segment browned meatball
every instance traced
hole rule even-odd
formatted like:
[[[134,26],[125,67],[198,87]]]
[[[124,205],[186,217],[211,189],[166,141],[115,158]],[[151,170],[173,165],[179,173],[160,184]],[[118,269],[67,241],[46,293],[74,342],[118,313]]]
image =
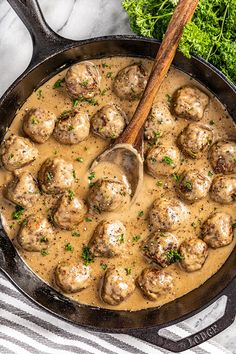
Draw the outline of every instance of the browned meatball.
[[[6,188],[5,193],[6,198],[10,200],[12,202],[25,208],[27,208],[31,207],[38,201],[39,197],[39,191],[35,180],[31,173],[27,172],[24,172],[20,174],[15,174],[13,179],[9,182]]]
[[[202,119],[205,110],[209,102],[209,97],[203,92],[196,87],[192,86],[185,86],[178,89],[175,93],[173,97],[173,105],[172,107],[173,113],[179,117],[193,120],[198,121]]]
[[[210,195],[213,200],[219,203],[226,204],[228,204],[232,202],[236,202],[236,175],[228,175],[224,176],[216,176],[213,181],[210,192]]]
[[[71,97],[76,98],[80,97],[89,98],[93,97],[99,93],[101,78],[101,76],[97,67],[94,63],[86,61],[79,63],[75,64],[70,67],[67,72],[65,78],[66,87],[68,92]]]
[[[45,192],[50,194],[54,194],[61,193],[69,189],[73,186],[74,180],[74,169],[72,164],[68,162],[61,158],[48,158],[43,164],[40,169],[38,173],[38,178],[41,189]]]
[[[129,203],[131,191],[123,182],[117,180],[111,179],[98,179],[90,189],[88,196],[88,202],[92,210],[101,212],[102,211],[114,211],[121,208]]]
[[[183,152],[190,157],[194,159],[197,159],[201,157],[202,153],[206,151],[209,147],[212,142],[213,138],[213,133],[211,129],[207,126],[203,125],[200,123],[189,123],[191,124],[187,125],[181,133],[178,138],[178,144]]]
[[[53,219],[56,225],[57,226],[63,229],[69,230],[73,230],[75,228],[83,221],[84,217],[87,212],[87,208],[84,202],[79,197],[75,196],[74,192],[72,191],[68,191],[68,193],[66,193],[60,198],[56,207],[56,209],[53,216]]]
[[[82,113],[75,109],[69,112],[58,120],[54,130],[53,135],[56,140],[62,144],[70,145],[77,144],[84,140],[88,137],[90,128],[90,121],[87,113]]]
[[[209,246],[213,248],[217,248],[228,245],[232,242],[233,238],[232,217],[228,214],[224,212],[217,212],[213,214],[203,223],[202,227],[202,231],[201,235],[203,239]]]
[[[162,102],[157,102],[159,103],[154,104],[149,115],[144,128],[144,135],[146,139],[147,140],[153,143],[157,142],[158,138],[162,135],[162,133],[170,129],[174,124],[174,119],[169,109],[166,104]]]
[[[182,202],[177,199],[171,198],[162,198],[160,199],[156,199],[153,203],[149,213],[149,220],[153,231],[158,230],[164,231],[168,231],[175,230],[182,225],[182,224],[187,218],[187,207],[184,206]]]
[[[153,260],[161,266],[166,267],[172,263],[173,263],[173,261],[171,255],[173,251],[177,251],[180,245],[178,238],[173,234],[171,233],[165,232],[156,232],[152,234],[151,234],[145,242],[143,246],[144,255]]]
[[[91,125],[93,133],[105,139],[109,138],[114,139],[118,138],[125,128],[127,119],[126,115],[122,109],[118,105],[112,104],[108,104],[100,109],[91,119]]]
[[[113,83],[113,90],[116,95],[121,99],[128,100],[134,100],[139,98],[142,94],[144,90],[147,83],[147,76],[146,72],[144,68],[141,64],[132,64],[120,70],[116,76]]]
[[[143,270],[141,274],[137,279],[137,283],[145,297],[149,298],[148,299],[153,301],[164,295],[168,294],[172,291],[174,287],[174,283],[172,275],[163,270],[158,269],[153,267],[148,267]]]
[[[31,143],[29,139],[21,137],[12,134],[2,143],[1,150],[1,156],[2,162],[5,168],[10,171],[15,171],[13,170],[21,168],[26,165],[27,165],[36,159],[38,155],[38,151],[36,147]]]
[[[45,217],[38,215],[30,215],[21,225],[21,227],[17,236],[17,240],[19,244],[24,250],[38,252],[48,248],[54,237],[54,233],[53,229],[51,225]]]
[[[179,149],[175,146],[167,146],[162,145],[154,147],[148,151],[146,159],[146,164],[148,172],[154,177],[157,177],[161,175],[168,176],[178,170],[180,166],[180,154]]]
[[[217,173],[221,173],[225,174],[230,173],[236,173],[236,142],[232,141],[219,141],[212,146],[209,153],[209,159],[215,172]]]
[[[209,190],[211,185],[211,179],[205,171],[201,171],[193,169],[192,170],[186,171],[182,173],[181,178],[179,182],[176,187],[178,193],[180,197],[186,201],[190,202],[194,202],[207,196]]]
[[[185,241],[181,244],[180,249],[180,253],[182,258],[181,261],[181,265],[187,272],[191,272],[196,271],[202,268],[202,267],[205,262],[208,255],[208,248],[206,243],[200,239],[194,238],[187,241]]]
[[[67,262],[63,262],[58,264],[55,270],[55,281],[58,287],[59,287],[66,293],[75,293],[80,291],[86,288],[90,285],[91,281],[91,270],[90,266],[85,266],[82,262],[73,264],[71,264]]]
[[[101,290],[101,297],[103,301],[111,305],[117,305],[121,303],[133,293],[135,289],[135,283],[133,278],[131,274],[128,274],[127,270],[121,267],[118,267],[113,269],[111,268],[107,270],[104,277],[103,284]]]
[[[56,118],[55,114],[49,111],[45,110],[41,108],[31,108],[25,115],[23,119],[23,130],[31,139],[32,140],[37,143],[43,143],[47,141],[54,130]]]
[[[98,257],[112,257],[120,255],[124,252],[124,248],[126,236],[126,229],[123,223],[118,220],[111,221],[107,221],[103,220],[97,226],[92,237],[89,242],[89,246],[90,252],[93,256]]]

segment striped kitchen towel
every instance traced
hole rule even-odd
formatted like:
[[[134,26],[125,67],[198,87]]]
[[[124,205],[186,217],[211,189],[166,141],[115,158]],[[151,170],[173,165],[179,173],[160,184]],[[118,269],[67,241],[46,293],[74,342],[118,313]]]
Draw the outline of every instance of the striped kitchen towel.
[[[113,334],[99,333],[85,330],[60,319],[46,312],[32,302],[18,291],[9,281],[4,275],[0,273],[0,354],[39,354],[43,353],[52,354],[69,354],[71,353],[84,354],[92,353],[97,354],[107,353],[105,354],[124,354],[128,353],[141,354],[147,353],[149,354],[170,353],[169,351],[155,347],[131,336],[122,334]],[[185,352],[187,354],[193,353],[204,354],[220,354],[231,353],[217,344],[211,340]],[[191,333],[191,329],[184,323],[173,326],[168,330],[174,339],[186,336]]]

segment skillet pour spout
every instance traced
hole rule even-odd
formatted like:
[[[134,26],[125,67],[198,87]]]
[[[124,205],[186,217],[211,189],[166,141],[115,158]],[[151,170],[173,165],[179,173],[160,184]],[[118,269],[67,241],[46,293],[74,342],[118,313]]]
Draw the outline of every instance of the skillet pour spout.
[[[34,302],[56,316],[72,323],[92,330],[130,334],[137,337],[174,352],[180,352],[200,344],[228,327],[234,320],[236,312],[236,252],[232,253],[220,270],[203,285],[184,296],[160,308],[150,309],[134,312],[108,310],[80,304],[60,294],[37,277],[23,261],[10,241],[3,227],[1,225],[0,236],[0,267],[2,271],[18,289]],[[33,58],[29,67],[11,86],[0,100],[0,119],[1,139],[10,125],[17,110],[28,97],[36,87],[66,66],[78,61],[113,56],[129,56],[154,58],[160,45],[158,41],[150,39],[126,36],[112,36],[81,41],[55,40],[56,35],[49,27],[45,28],[45,22],[36,0],[8,0],[31,32],[35,49]],[[200,58],[194,56],[190,59],[185,58],[182,54],[177,52],[173,62],[174,66],[197,79],[212,91],[225,106],[232,118],[236,121],[236,88],[214,67]],[[174,341],[157,334],[160,329],[180,322],[201,311],[223,295],[227,296],[227,303],[224,315],[214,323],[197,333],[186,338]]]

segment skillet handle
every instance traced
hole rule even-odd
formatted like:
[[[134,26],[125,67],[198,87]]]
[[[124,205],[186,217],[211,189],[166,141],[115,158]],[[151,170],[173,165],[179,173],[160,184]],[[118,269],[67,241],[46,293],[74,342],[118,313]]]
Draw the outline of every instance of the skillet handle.
[[[181,352],[201,344],[210,339],[224,330],[230,326],[234,322],[236,314],[236,276],[224,292],[220,295],[227,295],[227,302],[224,315],[216,321],[210,325],[194,334],[188,336],[179,340],[175,341],[171,339],[160,336],[158,332],[160,328],[156,329],[152,328],[144,330],[135,330],[128,333],[133,336],[147,342],[158,346],[176,353]]]
[[[37,0],[7,0],[10,5],[14,10],[27,28],[31,36],[33,43],[33,53],[29,68],[33,67],[54,53],[68,46],[73,45],[75,41],[64,38],[55,33],[48,25],[45,20]]]

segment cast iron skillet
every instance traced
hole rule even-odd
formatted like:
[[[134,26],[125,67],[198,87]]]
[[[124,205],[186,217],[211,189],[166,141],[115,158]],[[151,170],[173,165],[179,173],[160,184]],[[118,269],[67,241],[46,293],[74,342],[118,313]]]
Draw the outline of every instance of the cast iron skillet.
[[[74,324],[86,327],[94,330],[129,334],[174,352],[180,352],[201,343],[225,329],[234,321],[236,310],[236,252],[232,253],[222,268],[201,287],[174,301],[159,308],[154,308],[133,312],[108,310],[80,304],[65,297],[50,287],[37,277],[27,266],[18,254],[7,236],[1,224],[0,226],[0,268],[19,289],[33,301],[53,314]],[[57,72],[76,61],[87,59],[121,55],[154,58],[160,43],[154,40],[129,36],[112,36],[80,41],[73,41],[62,38],[53,32],[45,22],[36,0],[7,0],[30,31],[34,46],[32,59],[27,69],[13,84],[6,92],[0,100],[0,140],[2,140],[6,129],[11,123],[17,110],[32,92],[36,88]],[[216,69],[198,57],[194,57],[190,60],[177,53],[174,62],[175,66],[197,79],[211,90],[225,105],[232,117],[236,120],[236,88]],[[191,336],[176,342],[160,336],[157,332],[162,328],[177,323],[199,312],[223,295],[227,295],[227,303],[224,316],[208,327]]]

